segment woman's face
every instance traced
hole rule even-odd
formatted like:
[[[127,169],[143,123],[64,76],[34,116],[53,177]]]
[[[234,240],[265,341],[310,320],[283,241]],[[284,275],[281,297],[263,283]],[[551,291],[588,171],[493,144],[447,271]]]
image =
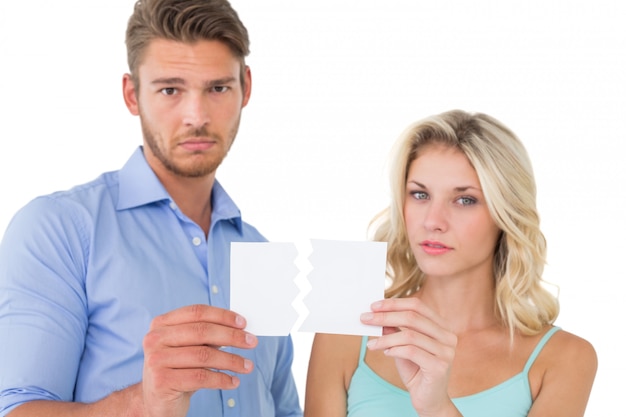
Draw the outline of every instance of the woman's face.
[[[419,150],[418,156],[410,165],[407,178],[404,205],[404,216],[410,245],[420,268],[428,277],[463,277],[471,275],[493,276],[493,258],[500,231],[490,215],[476,172],[463,152],[456,148],[438,144],[429,144]]]

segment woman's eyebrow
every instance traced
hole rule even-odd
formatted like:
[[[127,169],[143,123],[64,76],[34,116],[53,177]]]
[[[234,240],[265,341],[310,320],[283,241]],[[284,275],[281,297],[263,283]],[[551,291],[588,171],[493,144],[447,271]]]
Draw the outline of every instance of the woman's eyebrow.
[[[456,187],[453,189],[457,192],[464,192],[471,189],[481,192],[482,192],[482,189],[479,187],[469,185],[467,186]]]

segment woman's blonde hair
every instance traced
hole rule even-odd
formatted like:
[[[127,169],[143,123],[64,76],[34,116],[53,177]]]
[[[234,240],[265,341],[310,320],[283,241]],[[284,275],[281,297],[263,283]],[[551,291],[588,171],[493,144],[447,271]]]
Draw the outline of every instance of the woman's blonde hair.
[[[558,302],[555,296],[542,286],[542,274],[546,259],[546,242],[539,226],[539,217],[536,206],[536,188],[531,163],[524,146],[513,132],[497,120],[485,114],[453,110],[421,120],[409,126],[401,135],[394,146],[391,164],[391,205],[374,218],[370,226],[374,240],[388,242],[387,275],[391,283],[386,292],[386,297],[401,297],[410,295],[419,289],[425,277],[417,264],[409,244],[403,214],[407,175],[409,167],[425,144],[439,143],[459,149],[465,154],[476,171],[491,215],[502,233],[495,249],[494,265],[496,314],[511,331],[518,330],[525,334],[536,334],[547,324],[553,323],[559,312]]]

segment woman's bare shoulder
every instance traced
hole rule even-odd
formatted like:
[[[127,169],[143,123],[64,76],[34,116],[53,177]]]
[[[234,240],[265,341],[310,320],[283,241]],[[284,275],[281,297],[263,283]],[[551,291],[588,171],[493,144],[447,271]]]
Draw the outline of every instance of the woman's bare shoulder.
[[[533,386],[533,394],[534,402],[529,416],[550,415],[583,415],[596,374],[598,363],[596,351],[591,343],[585,339],[572,333],[563,330],[559,330],[553,334],[540,353],[535,364],[531,370],[531,386]],[[538,383],[533,385],[533,379]],[[532,378],[533,371],[536,378]]]
[[[554,333],[543,349],[537,359],[537,364],[543,371],[544,377],[544,381],[567,381],[572,375],[573,371],[577,377],[589,381],[593,381],[597,370],[598,363],[597,354],[592,344],[587,340],[579,336],[564,330],[560,330]]]
[[[561,329],[554,333],[546,347],[546,349],[554,359],[559,358],[559,361],[566,361],[572,358],[593,360],[593,362],[597,361],[597,355],[594,347],[589,341],[577,335]]]

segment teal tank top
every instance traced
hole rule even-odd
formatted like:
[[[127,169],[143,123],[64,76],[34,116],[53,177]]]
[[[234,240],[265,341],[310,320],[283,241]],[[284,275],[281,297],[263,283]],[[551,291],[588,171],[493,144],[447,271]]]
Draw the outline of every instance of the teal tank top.
[[[358,365],[352,378],[347,395],[347,417],[402,417],[419,416],[412,406],[408,392],[393,385],[378,376],[364,361],[366,349],[367,337],[363,337],[360,352]],[[554,326],[541,339],[528,359],[522,372],[503,382],[484,391],[471,395],[451,399],[455,405],[464,417],[526,417],[532,405],[532,396],[528,379],[528,372],[544,346],[551,337],[559,328]]]

